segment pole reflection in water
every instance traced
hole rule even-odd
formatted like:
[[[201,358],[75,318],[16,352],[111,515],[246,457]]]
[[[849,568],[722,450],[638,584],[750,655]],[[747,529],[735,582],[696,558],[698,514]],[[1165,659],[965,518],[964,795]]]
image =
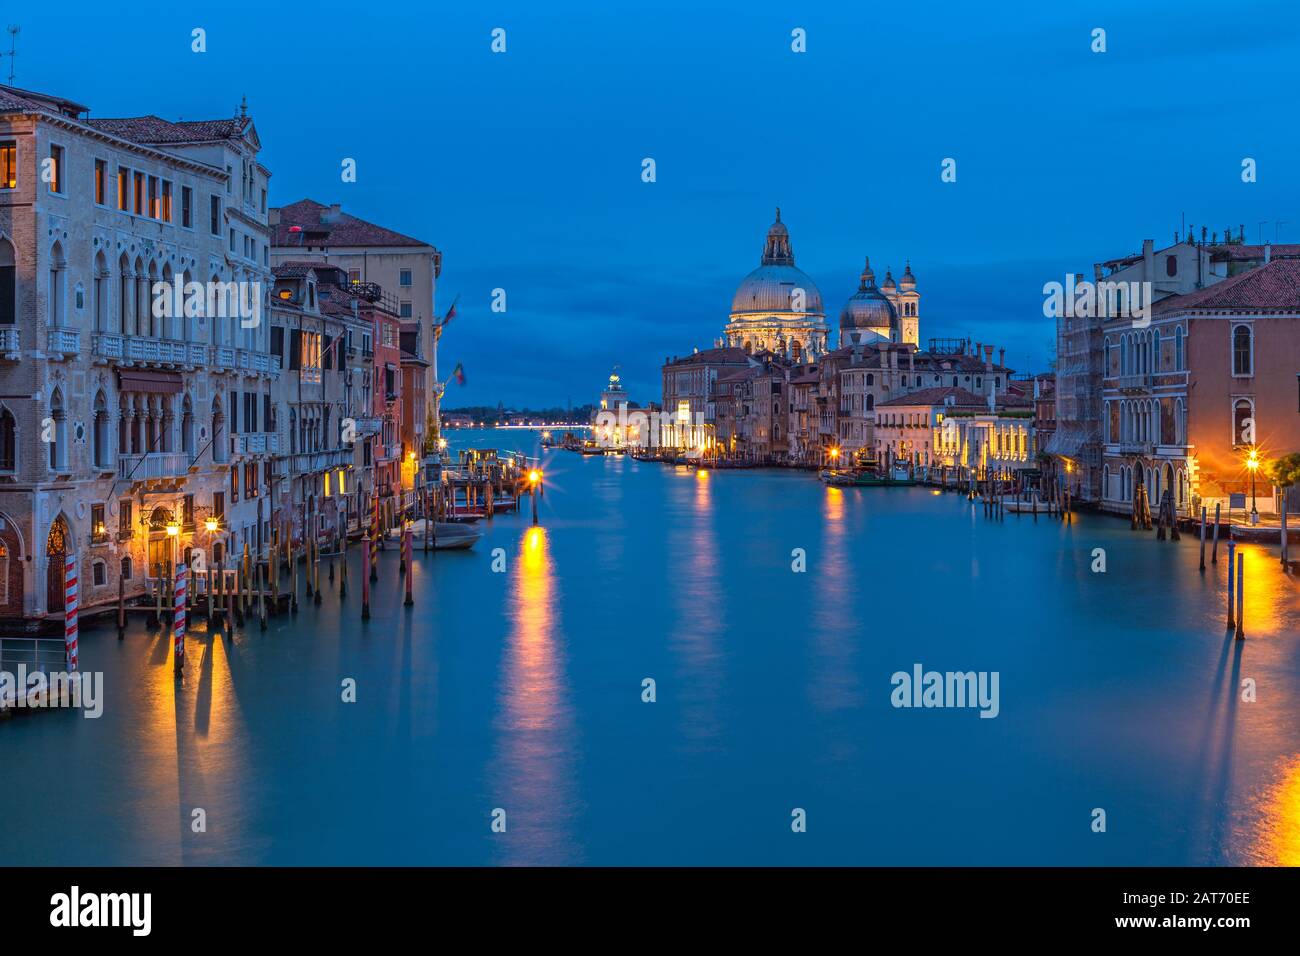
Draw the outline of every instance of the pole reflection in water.
[[[565,864],[581,862],[579,843],[573,837],[576,795],[573,786],[577,740],[561,641],[555,573],[545,527],[529,527],[523,534],[514,577],[508,615],[511,622],[499,691],[500,756],[488,770],[490,800],[506,812],[507,832],[491,834],[500,862],[510,864]]]

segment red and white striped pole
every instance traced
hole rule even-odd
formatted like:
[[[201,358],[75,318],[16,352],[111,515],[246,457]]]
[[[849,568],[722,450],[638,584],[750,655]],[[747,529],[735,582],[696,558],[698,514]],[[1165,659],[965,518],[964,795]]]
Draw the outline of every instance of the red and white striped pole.
[[[186,599],[187,569],[185,564],[179,564],[175,569],[174,592],[174,650],[175,672],[178,676],[183,672],[184,654],[184,638],[186,627]]]
[[[65,555],[64,572],[65,610],[65,638],[66,660],[69,671],[74,673],[78,668],[78,640],[79,630],[78,617],[79,593],[77,567],[78,561],[76,554]]]

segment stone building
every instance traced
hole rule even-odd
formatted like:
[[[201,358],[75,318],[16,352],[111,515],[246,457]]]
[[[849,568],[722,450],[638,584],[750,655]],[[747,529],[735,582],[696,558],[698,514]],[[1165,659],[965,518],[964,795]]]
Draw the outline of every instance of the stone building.
[[[1251,494],[1250,454],[1263,461],[1300,450],[1300,417],[1297,413],[1300,367],[1300,257],[1275,259],[1265,247],[1257,265],[1190,293],[1168,296],[1155,305],[1149,326],[1137,330],[1122,322],[1106,328],[1101,360],[1104,371],[1102,507],[1128,513],[1137,487],[1144,487],[1154,510],[1167,488],[1180,515],[1198,515],[1200,505],[1229,507],[1231,493]],[[1269,514],[1278,508],[1274,491],[1262,471],[1255,475],[1258,511]]]
[[[328,263],[343,268],[350,282],[374,285],[391,298],[399,321],[418,323],[425,362],[425,392],[433,407],[430,419],[436,428],[442,386],[437,377],[437,346],[442,331],[435,310],[436,284],[441,272],[442,254],[434,245],[343,212],[339,203],[327,205],[306,199],[271,209],[273,236],[272,262],[307,261]]]
[[[356,529],[364,506],[360,496],[365,465],[358,465],[356,444],[377,432],[369,401],[372,325],[361,313],[360,304],[341,269],[324,264],[290,261],[274,267],[275,286],[270,313],[271,354],[281,362],[282,372],[274,389],[273,416],[278,446],[275,489],[277,527],[298,545],[311,530],[319,534]]]
[[[153,116],[91,120],[86,106],[55,96],[0,86],[0,398],[0,617],[36,622],[63,607],[62,568],[66,554],[78,557],[82,607],[115,600],[120,578],[131,595],[172,562],[216,558],[222,551],[264,546],[271,518],[266,498],[266,406],[279,365],[269,356],[266,316],[269,262],[266,195],[270,173],[257,161],[261,142],[244,108],[225,119],[171,122]]]

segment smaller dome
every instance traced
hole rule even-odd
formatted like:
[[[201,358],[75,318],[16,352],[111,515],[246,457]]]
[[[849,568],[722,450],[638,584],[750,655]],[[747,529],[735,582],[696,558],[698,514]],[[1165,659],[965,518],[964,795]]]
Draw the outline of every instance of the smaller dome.
[[[892,292],[896,291],[897,287],[892,277],[891,271],[887,268],[886,276],[884,281],[881,286],[882,291],[887,292]]]
[[[916,281],[915,277],[910,268],[910,261],[906,267],[905,271],[899,282],[899,288],[904,291],[911,291],[915,289]]]
[[[840,314],[839,323],[841,331],[860,329],[882,331],[886,336],[896,322],[896,313],[894,307],[876,286],[868,258],[864,265],[864,269],[860,277],[860,286],[858,292],[847,301]]]

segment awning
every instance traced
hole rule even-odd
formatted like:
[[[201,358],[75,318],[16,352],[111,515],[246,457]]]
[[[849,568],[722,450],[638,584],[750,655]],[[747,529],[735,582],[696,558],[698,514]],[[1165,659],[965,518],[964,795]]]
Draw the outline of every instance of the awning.
[[[118,370],[119,390],[129,392],[163,394],[173,394],[182,392],[183,382],[180,372],[158,371]]]

